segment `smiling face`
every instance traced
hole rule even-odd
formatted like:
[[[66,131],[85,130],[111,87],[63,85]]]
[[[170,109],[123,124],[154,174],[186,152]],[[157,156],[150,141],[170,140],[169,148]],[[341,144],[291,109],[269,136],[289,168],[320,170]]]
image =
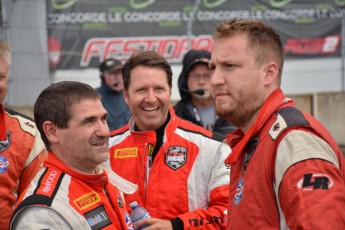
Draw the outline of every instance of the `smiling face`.
[[[125,99],[131,110],[135,120],[136,125],[140,131],[155,130],[159,128],[166,121],[169,111],[170,103],[171,89],[168,83],[167,73],[163,70],[159,68],[153,67],[141,66],[139,65],[131,70],[130,83],[128,89],[124,91],[125,95]]]
[[[4,100],[6,96],[8,88],[8,82],[9,68],[9,64],[7,64],[7,62],[0,60],[0,102],[1,104]]]
[[[218,115],[228,120],[237,126],[245,129],[253,120],[259,109],[264,102],[266,96],[264,80],[266,75],[265,65],[260,65],[256,62],[254,50],[249,48],[246,34],[238,34],[227,38],[218,39],[215,41],[212,53],[212,62],[210,66],[213,71],[211,82],[213,89],[214,98],[216,106],[216,111]]]
[[[98,165],[108,160],[109,156],[108,146],[109,130],[107,123],[107,113],[99,99],[85,99],[72,105],[71,110],[71,117],[66,128],[59,128],[55,127],[56,129],[53,136],[49,135],[51,144],[52,152],[70,167],[80,172],[91,174],[93,174]]]

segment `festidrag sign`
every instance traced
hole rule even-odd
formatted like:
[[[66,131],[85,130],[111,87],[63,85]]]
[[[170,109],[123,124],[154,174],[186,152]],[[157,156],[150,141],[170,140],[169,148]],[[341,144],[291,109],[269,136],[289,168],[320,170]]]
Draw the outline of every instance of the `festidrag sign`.
[[[135,50],[155,50],[163,56],[172,64],[180,64],[184,55],[190,48],[211,50],[213,45],[212,34],[215,28],[221,21],[236,18],[264,20],[272,25],[281,35],[285,49],[285,55],[287,59],[324,57],[337,57],[341,55],[341,33],[342,23],[345,12],[345,0],[317,0],[311,1],[277,0],[200,0],[195,12],[193,8],[197,1],[185,0],[112,0],[83,1],[79,0],[48,0],[47,18],[49,59],[50,69],[66,69],[95,68],[104,58],[113,57],[125,61]]]

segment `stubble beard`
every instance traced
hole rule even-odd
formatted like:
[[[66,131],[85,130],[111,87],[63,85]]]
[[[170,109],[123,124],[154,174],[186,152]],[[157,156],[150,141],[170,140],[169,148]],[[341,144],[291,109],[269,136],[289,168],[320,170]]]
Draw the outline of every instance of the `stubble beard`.
[[[233,99],[226,104],[227,103],[220,104],[216,103],[216,112],[218,116],[223,118],[231,123],[237,127],[246,127],[253,117],[257,112],[259,110],[260,106],[257,105],[256,97],[251,97],[254,95],[248,95],[243,92],[240,92],[239,95],[238,99]],[[251,101],[250,98],[254,98]]]
[[[100,148],[96,149],[98,150],[93,149],[93,154],[90,155],[91,157],[90,161],[94,161],[99,163],[99,164],[104,162],[108,160],[110,156],[109,149],[109,138],[107,137],[96,137],[94,141],[90,140],[90,144],[92,147],[92,143],[95,141],[106,141],[107,144],[106,144]]]
[[[107,147],[105,149],[103,149],[97,153],[95,154],[98,154],[96,161],[101,164],[101,163],[105,162],[109,159],[110,155],[109,149],[108,147],[110,145],[107,145]]]

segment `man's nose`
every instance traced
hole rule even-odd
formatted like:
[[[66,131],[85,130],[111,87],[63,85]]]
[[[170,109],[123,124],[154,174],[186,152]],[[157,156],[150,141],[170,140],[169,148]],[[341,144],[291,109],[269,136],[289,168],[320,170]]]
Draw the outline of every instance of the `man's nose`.
[[[101,136],[106,137],[110,135],[110,130],[108,125],[106,121],[101,120],[97,123],[97,127],[96,134],[97,136]]]
[[[221,85],[219,84],[224,84],[224,79],[221,74],[217,69],[213,69],[215,70],[213,71],[211,76],[210,83],[212,86]]]
[[[145,96],[145,101],[149,103],[154,103],[156,100],[157,99],[156,96],[155,92],[153,90],[149,90],[147,93],[146,98]]]

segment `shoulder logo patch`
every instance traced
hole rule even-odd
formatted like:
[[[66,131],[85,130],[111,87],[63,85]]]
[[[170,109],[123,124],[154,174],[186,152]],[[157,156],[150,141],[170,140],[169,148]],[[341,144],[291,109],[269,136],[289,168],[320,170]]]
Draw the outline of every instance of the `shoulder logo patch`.
[[[318,189],[327,190],[332,187],[333,187],[334,183],[332,179],[327,175],[323,174],[315,174],[309,173],[311,174],[304,174],[304,177],[298,181],[297,186],[299,188],[302,190],[313,190]]]
[[[25,122],[24,123],[24,124],[33,129],[35,129],[36,128],[34,124],[34,123],[27,121]]]
[[[274,122],[269,131],[269,134],[274,141],[279,135],[287,126],[287,125],[283,117],[279,114],[277,114],[277,120]]]
[[[6,140],[0,140],[0,152],[1,152],[7,149],[11,145],[12,141],[12,134],[10,130],[6,130],[6,134],[7,138]]]
[[[176,170],[181,167],[186,163],[187,157],[187,150],[185,147],[179,146],[172,146],[170,147],[169,147],[168,151],[166,154],[165,160],[167,165],[171,168],[175,170]]]

